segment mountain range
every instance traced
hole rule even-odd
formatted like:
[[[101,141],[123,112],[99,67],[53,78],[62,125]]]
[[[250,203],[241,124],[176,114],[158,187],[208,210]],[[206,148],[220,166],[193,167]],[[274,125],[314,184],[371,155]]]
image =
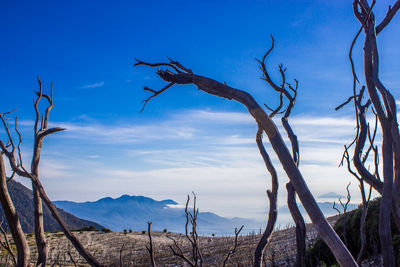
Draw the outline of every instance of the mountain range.
[[[165,200],[159,201],[143,196],[136,196],[122,195],[121,197],[115,198],[106,197],[93,202],[86,202],[80,203],[69,201],[55,201],[54,204],[61,208],[82,218],[95,221],[114,231],[121,231],[131,229],[135,231],[147,230],[147,221],[152,221],[152,229],[155,231],[162,231],[166,229],[171,232],[184,232],[186,219],[184,208],[178,206],[176,202],[172,200]],[[250,228],[258,227],[254,220],[239,218],[225,218],[210,212],[198,212],[197,229],[200,234],[233,234],[235,228],[239,228],[241,225],[245,225],[244,229],[248,232]]]
[[[13,180],[8,183],[8,190],[18,213],[22,229],[25,233],[29,233],[34,232],[34,218],[33,195],[31,190],[20,183]],[[92,221],[81,219],[57,207],[57,209],[61,217],[70,229],[80,229],[85,227],[94,226],[98,229],[102,229],[104,227],[99,224]],[[50,232],[56,231],[61,229],[59,225],[55,219],[51,215],[50,211],[45,204],[43,204],[44,222],[44,230]],[[0,218],[4,218],[4,212],[0,204]]]
[[[53,203],[58,207],[58,211],[71,230],[90,226],[94,226],[99,229],[106,227],[114,231],[123,231],[124,229],[136,231],[146,230],[148,221],[153,222],[152,227],[153,231],[162,231],[166,228],[168,232],[184,233],[186,218],[184,209],[171,199],[159,201],[143,196],[135,196],[123,195],[117,198],[106,197],[92,202],[54,201]],[[235,228],[245,225],[242,233],[257,232],[266,223],[249,219],[237,218],[225,218],[210,212],[199,212],[197,224],[197,229],[200,234],[232,235]],[[33,232],[34,228],[33,217],[33,210],[32,191],[21,184],[12,180],[8,185],[10,194],[18,211],[22,227],[25,232]],[[44,215],[45,231],[51,231],[60,230],[58,223],[53,219],[48,209],[44,204]],[[278,220],[276,226],[288,224],[291,219],[290,213],[287,206],[280,206],[278,213]],[[320,202],[319,205],[325,216],[330,216],[338,213],[332,209],[332,202]],[[298,206],[307,221],[308,216],[301,205]],[[356,208],[358,206],[350,203],[349,210]],[[4,214],[0,206],[0,217]]]

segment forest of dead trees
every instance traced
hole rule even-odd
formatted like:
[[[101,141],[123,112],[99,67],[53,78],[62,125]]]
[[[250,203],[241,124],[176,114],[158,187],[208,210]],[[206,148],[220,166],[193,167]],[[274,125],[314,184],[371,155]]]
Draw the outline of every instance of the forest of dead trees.
[[[254,137],[260,153],[264,162],[271,185],[267,190],[269,205],[268,218],[265,229],[261,235],[253,237],[258,239],[252,258],[252,265],[256,267],[265,266],[264,255],[277,221],[278,176],[267,150],[264,145],[263,136],[265,135],[290,181],[286,185],[288,207],[295,223],[296,249],[295,266],[306,266],[306,227],[296,201],[297,196],[311,219],[313,226],[321,239],[327,246],[340,266],[359,266],[366,258],[367,234],[365,226],[372,190],[380,196],[378,225],[375,231],[379,233],[379,252],[382,266],[398,266],[400,262],[394,249],[392,229],[400,230],[400,139],[395,98],[380,78],[378,38],[395,16],[400,7],[400,0],[388,7],[386,15],[378,21],[375,17],[374,11],[375,1],[353,0],[353,12],[361,27],[350,42],[348,57],[353,79],[348,98],[341,104],[337,106],[336,110],[347,108],[354,110],[355,131],[354,138],[349,144],[345,144],[341,163],[348,171],[359,185],[362,202],[359,224],[360,248],[356,253],[350,251],[345,235],[336,232],[326,219],[320,209],[299,168],[301,156],[298,140],[289,120],[300,87],[297,79],[289,80],[286,76],[286,69],[281,63],[277,69],[281,81],[274,81],[267,66],[269,56],[275,51],[275,41],[272,35],[270,49],[257,61],[264,81],[268,88],[274,90],[279,101],[278,107],[262,106],[247,92],[198,74],[171,58],[167,62],[153,63],[137,60],[135,66],[158,68],[156,74],[167,83],[163,88],[156,90],[144,87],[151,95],[144,102],[142,112],[151,100],[177,84],[183,85],[192,84],[205,93],[236,101],[244,105],[259,127]],[[27,163],[22,159],[21,146],[23,138],[18,129],[18,120],[13,111],[4,112],[0,114],[2,129],[0,139],[0,200],[7,222],[7,228],[12,238],[12,246],[3,228],[2,248],[13,260],[9,263],[18,266],[27,266],[31,264],[31,254],[26,235],[22,230],[17,212],[9,194],[7,184],[16,176],[29,179],[32,185],[35,212],[34,216],[35,228],[34,234],[37,253],[35,266],[47,266],[50,247],[45,235],[43,224],[43,203],[48,207],[70,243],[87,263],[92,266],[104,266],[103,262],[91,254],[64,222],[43,187],[39,173],[39,165],[43,143],[47,136],[65,130],[58,127],[49,128],[50,113],[53,107],[53,84],[47,91],[38,78],[38,90],[35,94],[34,109],[34,142],[31,162]],[[180,259],[190,266],[200,266],[207,265],[203,258],[201,239],[196,232],[198,211],[195,206],[192,212],[188,210],[189,197],[186,209],[186,230],[185,237],[191,248],[189,253],[182,248],[181,244],[171,237],[173,244],[169,248],[172,256]],[[237,252],[239,244],[238,240],[242,228],[238,228],[226,255],[221,260],[220,266],[227,266],[232,255]],[[151,221],[148,225],[148,257],[152,266],[164,266],[155,255],[151,231]],[[355,43],[363,41],[363,61],[354,61],[352,56]],[[280,132],[273,119],[280,117],[284,132]],[[362,65],[364,70],[362,74],[356,72],[355,65]],[[281,135],[286,135],[290,142],[286,144]],[[6,163],[11,171],[7,173]]]

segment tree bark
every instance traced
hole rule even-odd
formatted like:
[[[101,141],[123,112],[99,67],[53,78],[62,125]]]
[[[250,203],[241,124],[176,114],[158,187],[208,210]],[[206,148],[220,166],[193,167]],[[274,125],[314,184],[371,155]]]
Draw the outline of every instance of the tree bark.
[[[5,167],[2,153],[0,153],[0,201],[6,218],[9,226],[9,228],[16,246],[17,252],[17,267],[24,267],[28,266],[30,257],[30,250],[24,233],[20,224],[19,218],[16,210],[9,194],[6,178]]]

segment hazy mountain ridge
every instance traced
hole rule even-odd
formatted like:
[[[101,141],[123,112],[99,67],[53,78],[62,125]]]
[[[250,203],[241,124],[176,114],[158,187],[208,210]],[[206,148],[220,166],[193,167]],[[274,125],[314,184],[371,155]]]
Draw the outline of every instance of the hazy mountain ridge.
[[[15,181],[8,182],[8,188],[9,192],[19,216],[21,226],[24,232],[29,233],[34,232],[34,214],[33,199],[32,190],[31,190],[20,183]],[[70,229],[76,229],[83,228],[89,226],[94,226],[99,229],[103,228],[100,224],[87,220],[81,219],[57,207],[57,209],[61,217]],[[49,210],[45,204],[43,204],[44,208],[44,227],[45,231],[52,232],[52,231],[61,230],[61,228],[57,222],[52,216]],[[0,204],[0,217],[4,217],[4,213],[2,208]]]
[[[115,231],[122,231],[125,229],[131,229],[135,231],[147,229],[147,221],[153,221],[152,229],[156,231],[161,231],[165,229],[172,232],[184,232],[184,227],[186,219],[184,209],[180,207],[170,207],[179,204],[172,200],[165,200],[159,201],[143,196],[134,196],[124,195],[114,199],[109,197],[103,198],[93,202],[86,202],[80,203],[69,201],[54,201],[56,205],[75,215],[89,220],[93,220]],[[211,212],[199,212],[198,219],[198,232],[208,234],[214,233],[219,234],[232,234],[235,227],[239,227],[244,224],[246,229],[254,228],[257,224],[254,220],[239,218],[225,218],[217,215]]]

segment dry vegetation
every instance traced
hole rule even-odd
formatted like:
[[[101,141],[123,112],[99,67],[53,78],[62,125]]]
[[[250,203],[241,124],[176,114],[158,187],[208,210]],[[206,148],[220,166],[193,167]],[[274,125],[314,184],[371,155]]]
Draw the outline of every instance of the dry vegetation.
[[[76,236],[89,251],[93,255],[102,263],[108,266],[150,266],[150,260],[148,252],[145,247],[149,241],[147,233],[139,232],[126,233],[118,232],[107,233],[91,231],[84,231],[80,232],[76,232]],[[287,229],[274,231],[271,241],[266,250],[263,261],[263,266],[274,266],[273,261],[278,266],[290,266],[294,264],[296,252],[295,233],[295,228],[291,227]],[[50,246],[48,261],[49,266],[74,266],[74,262],[79,266],[88,266],[86,262],[68,241],[62,232],[57,232],[53,233],[45,233]],[[168,236],[172,237],[182,246],[184,251],[190,253],[191,246],[183,234],[172,234],[153,232],[152,236],[155,253],[155,259],[159,266],[186,266],[183,261],[172,255],[169,245],[172,245],[172,240],[166,237]],[[201,236],[199,237],[204,259],[204,266],[221,266],[227,254],[232,248],[234,244],[234,236],[216,237]],[[227,266],[251,266],[254,255],[254,250],[260,237],[259,233],[239,236],[239,243],[237,251],[230,257]],[[36,262],[37,254],[34,236],[28,233],[27,238],[32,253],[31,264]],[[316,238],[317,234],[310,223],[307,226],[307,243],[309,244]],[[2,250],[1,255],[1,266],[6,266],[7,255],[6,251]],[[332,224],[336,221],[337,216],[329,218],[329,222]],[[13,245],[11,235],[10,237],[11,246]]]

